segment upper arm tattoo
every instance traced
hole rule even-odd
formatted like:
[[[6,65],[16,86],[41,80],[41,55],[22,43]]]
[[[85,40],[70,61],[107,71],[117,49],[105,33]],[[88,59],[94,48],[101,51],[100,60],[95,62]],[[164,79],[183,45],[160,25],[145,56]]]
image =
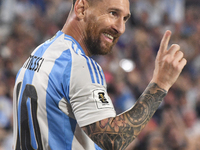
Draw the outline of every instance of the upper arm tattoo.
[[[165,90],[160,88],[156,83],[152,83],[148,85],[148,86],[141,96],[139,98],[136,103],[132,108],[125,112],[113,118],[109,118],[99,121],[87,126],[83,127],[83,129],[92,140],[103,149],[106,150],[122,150],[126,148],[138,135],[148,122],[151,118],[159,106],[167,92]]]

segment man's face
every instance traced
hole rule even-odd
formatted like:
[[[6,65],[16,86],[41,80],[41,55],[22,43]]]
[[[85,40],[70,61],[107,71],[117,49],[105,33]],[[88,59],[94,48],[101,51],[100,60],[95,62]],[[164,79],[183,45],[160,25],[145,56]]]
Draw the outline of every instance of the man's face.
[[[129,4],[129,0],[99,0],[101,1],[95,3],[94,5],[90,6],[87,12],[86,23],[86,31],[84,39],[86,47],[91,55],[103,55],[107,54],[111,52],[112,48],[117,42],[121,34],[123,34],[125,30],[125,24],[126,22],[130,16]]]

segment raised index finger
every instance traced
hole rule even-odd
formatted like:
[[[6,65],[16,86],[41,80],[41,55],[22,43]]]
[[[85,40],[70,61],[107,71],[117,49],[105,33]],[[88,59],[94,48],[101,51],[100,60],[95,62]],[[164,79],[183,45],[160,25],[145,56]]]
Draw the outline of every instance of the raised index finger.
[[[160,47],[159,51],[163,52],[167,50],[168,45],[171,35],[171,31],[169,30],[167,30],[163,36],[162,41],[161,39]]]

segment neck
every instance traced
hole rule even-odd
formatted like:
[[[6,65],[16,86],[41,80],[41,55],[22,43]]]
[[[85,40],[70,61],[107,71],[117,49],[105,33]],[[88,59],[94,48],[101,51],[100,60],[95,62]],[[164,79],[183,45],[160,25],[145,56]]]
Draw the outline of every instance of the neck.
[[[74,38],[80,45],[84,51],[87,56],[90,56],[90,54],[88,50],[84,41],[86,40],[84,40],[85,34],[84,25],[81,20],[77,19],[75,15],[76,14],[70,13],[68,18],[63,28],[62,27],[62,32]]]

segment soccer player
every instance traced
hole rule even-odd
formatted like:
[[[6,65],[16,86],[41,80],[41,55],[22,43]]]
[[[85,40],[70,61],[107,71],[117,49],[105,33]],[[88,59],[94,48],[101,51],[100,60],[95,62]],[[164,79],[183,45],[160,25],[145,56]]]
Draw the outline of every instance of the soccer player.
[[[98,150],[102,149],[107,150],[118,150],[125,149],[138,135],[148,122],[162,101],[167,92],[177,79],[179,75],[186,63],[186,61],[178,45],[174,44],[167,50],[169,39],[170,41],[171,31],[166,31],[161,42],[160,47],[155,62],[155,68],[152,79],[148,86],[132,108],[117,116],[106,90],[106,83],[102,69],[90,56],[95,55],[104,55],[110,52],[120,36],[125,30],[125,24],[130,16],[129,5],[129,0],[74,0],[72,9],[62,30],[57,32],[55,36],[39,46],[35,49],[19,71],[17,75],[14,90],[14,149],[21,150],[30,150],[34,149],[43,150]]]

